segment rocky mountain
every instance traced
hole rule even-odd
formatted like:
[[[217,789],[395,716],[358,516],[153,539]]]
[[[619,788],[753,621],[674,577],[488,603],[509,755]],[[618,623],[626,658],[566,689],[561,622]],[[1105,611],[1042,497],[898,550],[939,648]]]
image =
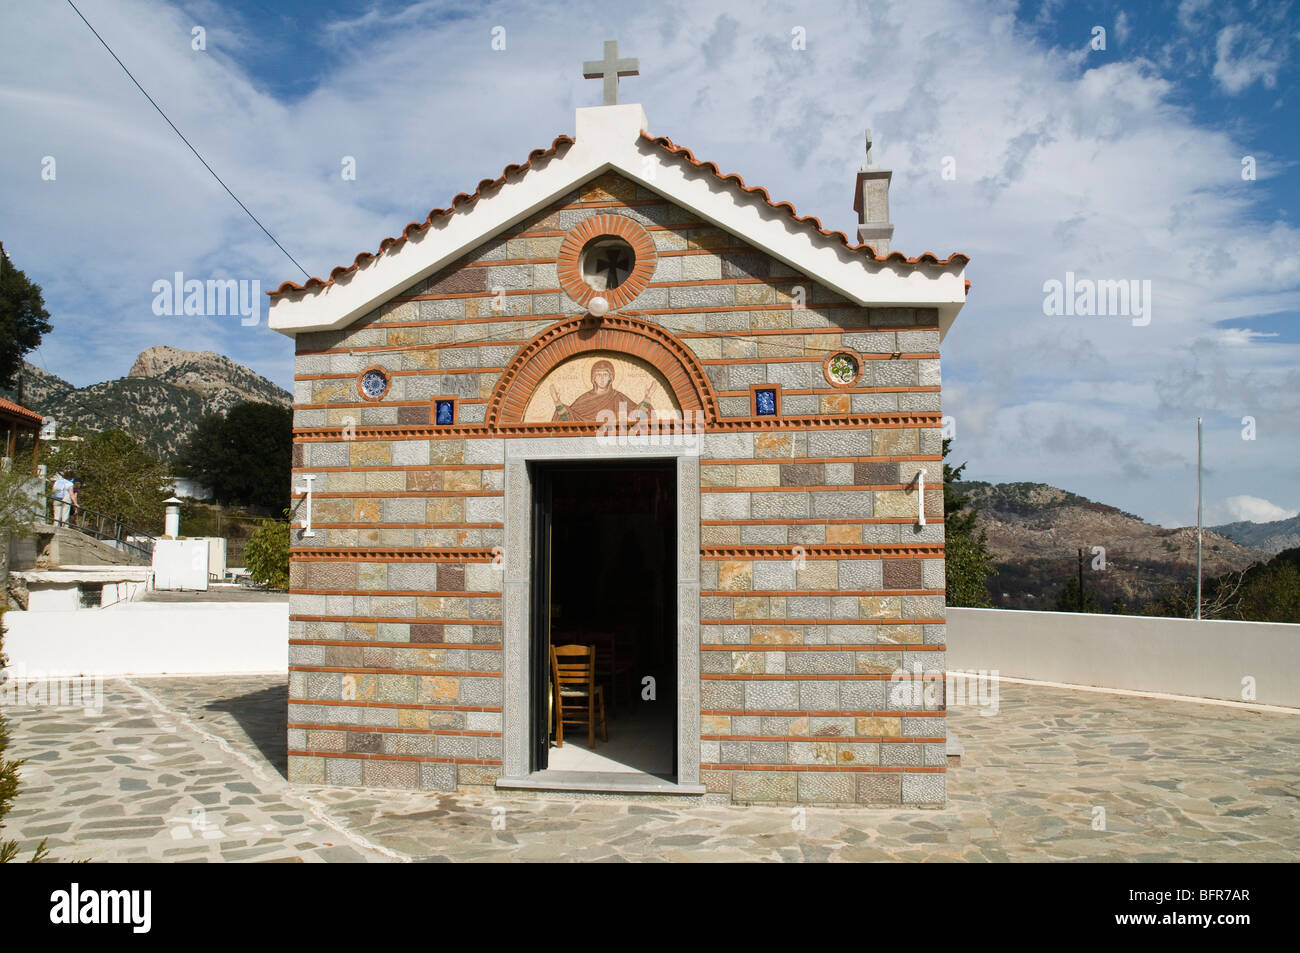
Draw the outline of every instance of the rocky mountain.
[[[164,346],[154,346],[140,353],[128,373],[128,378],[142,378],[163,382],[197,393],[207,401],[210,409],[224,412],[237,403],[246,401],[291,406],[292,398],[288,392],[244,366],[213,352],[191,352]]]
[[[1300,547],[1300,515],[1288,519],[1259,523],[1243,521],[1212,527],[1213,531],[1245,546],[1255,548],[1274,555],[1284,550]]]
[[[1133,611],[1167,587],[1195,581],[1196,528],[1168,529],[1148,523],[1131,514],[1061,489],[1040,483],[991,484],[964,480],[959,487],[979,513],[976,526],[984,531],[999,573],[989,584],[996,606],[1051,609],[1062,587],[1078,574],[1078,549],[1084,550],[1084,586],[1106,610],[1118,599]],[[1270,554],[1207,529],[1203,536],[1203,565],[1206,579],[1268,560]],[[1104,548],[1104,570],[1098,555],[1092,548]]]
[[[165,460],[174,456],[205,414],[224,413],[239,402],[252,401],[291,407],[292,395],[246,367],[214,352],[191,352],[159,345],[140,352],[126,377],[79,388],[26,362],[23,371],[23,405],[56,419],[60,427],[92,432],[121,428],[129,432]],[[16,400],[16,393],[8,392],[4,395]]]

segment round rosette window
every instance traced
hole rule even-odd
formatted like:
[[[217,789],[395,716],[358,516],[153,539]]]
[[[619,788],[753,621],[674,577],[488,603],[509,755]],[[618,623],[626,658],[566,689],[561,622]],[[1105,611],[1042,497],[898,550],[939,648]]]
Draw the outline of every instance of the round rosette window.
[[[561,286],[572,300],[585,307],[596,297],[604,298],[611,310],[627,306],[644,290],[655,270],[657,257],[653,240],[647,231],[631,219],[621,215],[605,214],[590,217],[572,228],[562,243],[557,259],[557,271]]]
[[[862,370],[860,359],[856,354],[846,351],[837,351],[828,357],[824,363],[824,373],[826,378],[833,386],[842,387],[851,386],[859,380]]]
[[[621,237],[607,236],[590,241],[582,250],[580,257],[580,270],[584,281],[595,290],[603,292],[611,291],[623,285],[631,275],[636,261],[636,255],[631,245]]]
[[[359,393],[364,399],[375,401],[382,399],[388,391],[390,386],[390,379],[388,374],[384,369],[377,367],[371,367],[362,372],[357,383]]]

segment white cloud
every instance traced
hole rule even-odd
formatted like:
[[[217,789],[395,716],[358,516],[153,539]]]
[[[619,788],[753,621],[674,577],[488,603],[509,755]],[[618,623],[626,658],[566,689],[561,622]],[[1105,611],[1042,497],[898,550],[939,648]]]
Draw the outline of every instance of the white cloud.
[[[1230,24],[1218,32],[1215,46],[1216,54],[1213,75],[1225,91],[1235,96],[1259,80],[1269,90],[1276,86],[1278,73],[1284,63],[1284,57],[1271,39],[1260,30],[1241,24]]]
[[[1206,525],[1220,525],[1231,522],[1246,521],[1261,523],[1287,519],[1297,515],[1297,510],[1279,506],[1263,498],[1247,495],[1237,495],[1206,505]]]
[[[621,5],[575,0],[560,18],[539,6],[494,2],[481,8],[369,6],[364,14],[266,37],[213,4],[201,8],[209,50],[190,50],[191,14],[147,0],[86,0],[83,11],[222,176],[310,271],[320,276],[462,192],[573,128],[573,108],[599,102],[599,84],[581,79],[581,61],[600,56],[602,39],[620,37],[620,54],[640,58],[642,75],[621,82],[623,100],[644,104],[652,133],[667,135],[832,228],[854,233],[851,189],[865,126],[874,128],[877,162],[893,169],[894,246],[905,253],[967,251],[974,290],[944,345],[945,411],[958,419],[957,455],[972,462],[969,477],[1051,481],[1153,519],[1189,522],[1188,494],[1167,492],[1194,479],[1194,418],[1207,416],[1207,446],[1215,451],[1208,492],[1229,493],[1235,467],[1250,467],[1253,492],[1279,499],[1294,485],[1300,426],[1300,347],[1213,326],[1216,320],[1300,308],[1300,233],[1274,215],[1267,177],[1277,161],[1238,139],[1233,126],[1200,126],[1186,106],[1182,83],[1198,42],[1175,42],[1158,63],[1049,47],[1018,21],[1012,0],[763,6],[723,3]],[[258,277],[268,288],[299,274],[214,183],[68,8],[30,3],[7,13],[0,51],[8,67],[0,92],[7,137],[0,164],[6,248],[45,288],[57,328],[39,354],[49,369],[82,384],[122,375],[136,352],[155,343],[221,351],[288,385],[291,344],[267,329],[210,319],[159,319],[149,312],[151,281],[172,275]],[[1044,317],[1042,283],[1068,271],[1091,278],[1152,280],[1155,312],[1148,328],[1121,319]],[[311,84],[283,98],[241,65],[277,57],[313,36],[324,46]],[[1227,83],[1262,81],[1268,70],[1245,40],[1227,44]],[[1260,181],[1242,183],[1239,159],[1248,152],[1259,159]],[[1258,417],[1260,438],[1246,445],[1237,434],[1244,414]],[[40,157],[58,156],[58,182],[39,180]],[[1219,15],[1205,4],[1187,2],[1188,22]],[[507,50],[492,51],[490,29],[507,26]],[[358,160],[355,183],[338,175],[345,154]],[[807,29],[808,50],[791,50],[790,30]],[[939,174],[946,155],[956,160],[955,182]]]
[[[1225,347],[1246,346],[1281,337],[1278,332],[1261,332],[1246,328],[1226,328],[1220,330],[1217,341]]]
[[[1116,16],[1114,26],[1114,32],[1120,43],[1126,43],[1132,31],[1126,11],[1120,10]]]
[[[1178,11],[1179,20],[1184,29],[1194,30],[1202,24],[1197,19],[1210,5],[1210,0],[1181,0]]]

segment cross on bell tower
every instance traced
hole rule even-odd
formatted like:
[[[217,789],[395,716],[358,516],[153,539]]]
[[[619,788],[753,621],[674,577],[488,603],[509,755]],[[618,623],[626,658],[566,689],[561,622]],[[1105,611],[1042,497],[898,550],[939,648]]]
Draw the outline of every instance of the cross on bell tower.
[[[618,101],[618,77],[639,75],[639,61],[634,58],[618,59],[618,42],[614,40],[604,41],[604,56],[603,60],[583,62],[584,78],[591,79],[603,79],[603,105],[616,105]]]

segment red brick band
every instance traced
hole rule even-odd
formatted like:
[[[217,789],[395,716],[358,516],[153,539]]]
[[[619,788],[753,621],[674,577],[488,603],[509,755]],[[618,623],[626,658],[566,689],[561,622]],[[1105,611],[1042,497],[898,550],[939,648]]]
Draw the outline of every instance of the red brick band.
[[[395,562],[478,563],[499,561],[501,553],[482,549],[331,549],[300,548],[291,550],[291,557],[298,561],[362,561]]]
[[[832,545],[810,544],[806,545],[765,546],[703,546],[700,550],[700,558],[708,560],[787,560],[800,557],[810,560],[823,560],[877,558],[944,558],[944,544],[927,545]]]

